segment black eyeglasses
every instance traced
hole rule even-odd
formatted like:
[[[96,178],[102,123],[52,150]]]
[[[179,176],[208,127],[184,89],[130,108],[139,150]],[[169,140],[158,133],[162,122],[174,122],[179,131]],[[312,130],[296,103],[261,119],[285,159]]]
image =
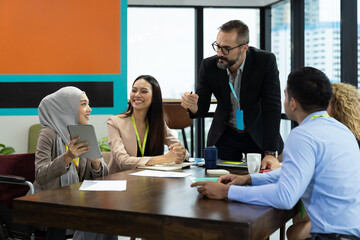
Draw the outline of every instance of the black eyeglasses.
[[[237,46],[231,48],[226,46],[224,47],[222,47],[216,43],[216,41],[212,43],[212,46],[215,52],[218,52],[220,48],[221,50],[224,55],[228,55],[230,52],[230,51],[234,49],[242,46],[247,44],[248,43],[243,43]]]

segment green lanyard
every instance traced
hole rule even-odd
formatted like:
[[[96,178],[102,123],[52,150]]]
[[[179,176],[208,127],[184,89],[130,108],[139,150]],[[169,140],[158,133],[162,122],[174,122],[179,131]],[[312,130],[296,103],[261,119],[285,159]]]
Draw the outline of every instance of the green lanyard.
[[[79,156],[78,158],[72,159],[72,161],[75,166],[77,171],[79,171]],[[65,145],[66,150],[68,151],[68,147],[69,146]]]
[[[140,139],[137,129],[133,116],[131,115],[130,117],[132,121],[136,134],[139,148],[140,150],[141,156],[144,156],[145,148],[148,134],[149,130],[149,125],[148,120],[146,126],[146,130],[143,143],[141,147],[141,144]]]
[[[303,203],[301,200],[301,218],[304,218],[305,216],[305,208]],[[321,117],[330,117],[329,114],[325,114],[321,115],[315,115],[310,118],[309,121],[316,118]]]
[[[329,114],[325,114],[321,115],[316,115],[312,116],[309,120],[310,120],[320,117],[330,117]]]

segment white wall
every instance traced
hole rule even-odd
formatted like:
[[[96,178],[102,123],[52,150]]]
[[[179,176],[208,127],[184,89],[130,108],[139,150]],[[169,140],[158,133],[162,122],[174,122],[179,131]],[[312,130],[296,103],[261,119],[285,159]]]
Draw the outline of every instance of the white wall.
[[[0,143],[5,145],[10,146],[15,148],[16,153],[26,153],[28,144],[28,136],[29,128],[31,125],[39,123],[38,116],[0,116]],[[108,136],[107,125],[106,125],[108,117],[112,115],[90,115],[90,123],[95,127],[97,139],[101,140],[102,137]]]

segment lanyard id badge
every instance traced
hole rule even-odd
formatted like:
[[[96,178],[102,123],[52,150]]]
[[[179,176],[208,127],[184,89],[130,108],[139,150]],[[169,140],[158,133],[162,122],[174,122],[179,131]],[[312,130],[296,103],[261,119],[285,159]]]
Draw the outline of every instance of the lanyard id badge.
[[[242,130],[244,130],[243,117],[243,110],[239,109],[241,108],[239,107],[236,112],[236,121],[237,129]]]
[[[141,145],[140,137],[139,136],[133,115],[130,116],[130,117],[132,121],[135,131],[137,139],[138,145],[141,155],[141,156],[145,156],[144,155],[146,144],[147,139],[149,130],[149,125],[148,120],[146,124],[146,129],[144,137],[143,144]]]
[[[242,130],[244,130],[243,115],[243,111],[244,110],[240,109],[240,105],[236,112],[236,121],[237,129]],[[229,84],[232,92],[234,96],[238,101],[239,104],[240,93],[240,89],[239,92],[239,99],[237,96],[234,89],[233,85],[229,80]]]
[[[330,115],[328,114],[324,114],[322,115],[316,115],[312,116],[309,120],[310,120],[320,117],[330,117]]]

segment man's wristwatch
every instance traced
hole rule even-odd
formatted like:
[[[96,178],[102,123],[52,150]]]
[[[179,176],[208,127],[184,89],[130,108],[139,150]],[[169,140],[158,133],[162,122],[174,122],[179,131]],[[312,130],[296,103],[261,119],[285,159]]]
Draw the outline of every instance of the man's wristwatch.
[[[278,156],[278,155],[277,151],[266,151],[265,150],[264,155],[270,155],[275,157],[276,159]]]

